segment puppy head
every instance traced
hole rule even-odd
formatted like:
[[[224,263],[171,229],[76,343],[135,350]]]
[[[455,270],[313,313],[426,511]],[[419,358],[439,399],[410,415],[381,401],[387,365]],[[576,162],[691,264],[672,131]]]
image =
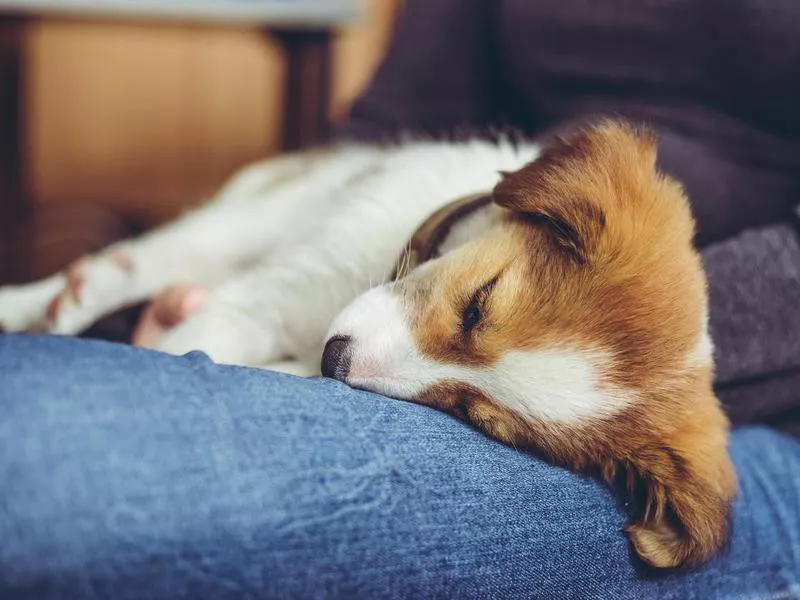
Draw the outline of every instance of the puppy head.
[[[327,371],[350,385],[445,410],[502,441],[544,453],[551,460],[578,470],[599,470],[608,480],[625,471],[632,489],[644,489],[646,505],[628,531],[638,555],[654,567],[673,567],[700,563],[723,544],[735,481],[726,451],[727,423],[711,390],[711,346],[706,330],[706,292],[700,261],[692,247],[693,221],[680,185],[656,172],[654,137],[607,122],[556,143],[531,164],[504,177],[494,190],[494,199],[505,211],[504,218],[484,235],[414,269],[401,280],[374,289],[359,297],[333,322],[326,351]]]

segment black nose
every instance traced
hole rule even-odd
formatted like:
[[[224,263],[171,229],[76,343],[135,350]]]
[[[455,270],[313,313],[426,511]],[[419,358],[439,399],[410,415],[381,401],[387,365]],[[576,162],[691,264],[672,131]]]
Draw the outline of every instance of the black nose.
[[[349,336],[337,336],[328,339],[324,349],[321,366],[322,376],[327,377],[334,378],[340,381],[345,382],[349,372],[351,359],[350,344],[351,341]]]

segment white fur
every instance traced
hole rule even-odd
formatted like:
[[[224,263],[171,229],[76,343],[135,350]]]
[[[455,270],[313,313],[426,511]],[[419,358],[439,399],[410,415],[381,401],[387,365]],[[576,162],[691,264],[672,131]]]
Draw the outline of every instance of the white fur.
[[[64,288],[66,281],[64,275],[59,273],[48,278],[32,284],[21,286],[10,286],[0,289],[0,331],[40,331],[47,329],[46,314],[48,305]]]
[[[13,331],[41,329],[64,334],[78,333],[109,312],[145,299],[176,283],[195,282],[213,287],[208,305],[162,338],[157,348],[177,354],[196,349],[205,351],[219,362],[263,366],[289,358],[303,365],[303,371],[317,370],[325,333],[334,317],[361,293],[386,279],[406,242],[418,225],[438,208],[461,196],[490,190],[499,178],[498,172],[516,170],[536,157],[536,146],[474,140],[462,143],[414,142],[392,147],[350,146],[282,158],[246,168],[205,207],[165,227],[86,259],[79,268],[84,282],[77,297],[65,288],[67,279],[62,274],[31,287],[0,289],[0,327]],[[59,310],[51,323],[46,319],[47,307],[60,293]],[[131,268],[123,268],[114,253],[124,255]]]
[[[713,362],[713,353],[714,349],[713,344],[708,328],[708,311],[706,308],[701,315],[700,331],[698,340],[690,352],[687,358],[687,366],[711,366]]]
[[[413,399],[435,384],[450,381],[468,384],[482,391],[496,402],[522,416],[556,422],[573,423],[588,419],[611,416],[633,402],[635,393],[602,382],[602,375],[611,365],[611,356],[600,350],[554,347],[536,350],[508,352],[501,360],[489,367],[471,367],[436,362],[421,355],[417,349],[407,326],[408,318],[398,298],[387,285],[371,290],[359,298],[334,321],[328,335],[350,336],[352,356],[347,380],[350,385],[402,399]]]

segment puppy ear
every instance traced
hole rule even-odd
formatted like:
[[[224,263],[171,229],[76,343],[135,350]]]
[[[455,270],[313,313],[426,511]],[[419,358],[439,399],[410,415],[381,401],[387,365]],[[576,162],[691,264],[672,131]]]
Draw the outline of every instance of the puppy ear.
[[[585,198],[563,198],[556,202],[537,202],[534,210],[523,192],[508,194],[505,189],[495,189],[495,199],[498,204],[522,214],[524,219],[531,224],[543,226],[556,248],[582,264],[590,262],[592,254],[596,248],[605,226],[605,215],[602,209],[593,205]]]
[[[626,529],[636,553],[643,561],[655,568],[679,568],[696,566],[708,559],[724,545],[728,537],[730,507],[736,491],[736,478],[724,445],[715,448],[704,445],[697,446],[698,453],[692,455],[676,449],[656,448],[641,453],[632,468],[645,496],[644,513]]]
[[[643,170],[652,176],[655,166],[655,139],[652,134],[637,132],[625,125],[612,122],[605,122],[559,139],[544,149],[537,159],[516,172],[505,173],[493,192],[495,203],[518,213],[533,224],[544,225],[556,246],[581,262],[589,262],[604,232],[607,218],[617,210],[621,198],[627,196],[625,188],[640,178]]]

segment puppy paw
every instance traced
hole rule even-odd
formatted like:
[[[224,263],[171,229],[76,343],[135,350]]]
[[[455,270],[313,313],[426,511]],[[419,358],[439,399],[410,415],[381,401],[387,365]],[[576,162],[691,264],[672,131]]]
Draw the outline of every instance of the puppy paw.
[[[50,304],[63,287],[64,283],[64,277],[59,275],[39,282],[18,286],[0,287],[0,332],[24,332],[47,331],[47,311]]]
[[[106,314],[123,306],[133,274],[133,263],[121,250],[115,250],[94,257],[81,259],[71,265],[65,272],[65,284],[59,294],[51,300],[46,309],[46,330],[52,333],[70,335],[80,333]]]
[[[259,331],[260,327],[249,317],[227,307],[208,306],[202,309],[174,328],[162,335],[154,345],[154,349],[174,355],[183,355],[192,351],[202,351],[217,363],[250,366],[262,365],[273,357],[271,336]]]

